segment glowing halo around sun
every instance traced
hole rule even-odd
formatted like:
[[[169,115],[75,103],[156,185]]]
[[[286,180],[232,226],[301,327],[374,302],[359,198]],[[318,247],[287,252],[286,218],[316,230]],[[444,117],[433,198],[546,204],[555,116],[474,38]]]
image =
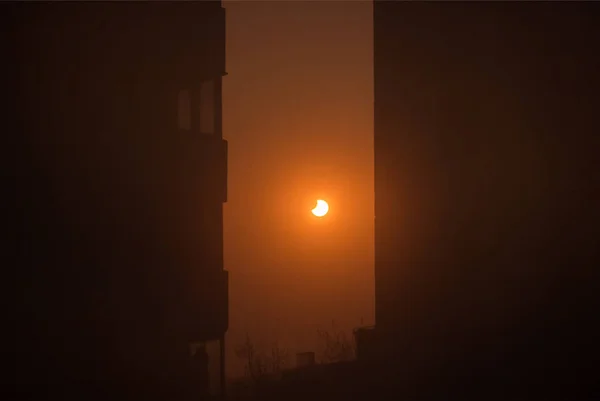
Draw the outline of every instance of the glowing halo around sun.
[[[329,211],[329,207],[327,202],[323,200],[317,200],[317,201],[316,205],[314,209],[312,209],[312,214],[318,217],[322,217],[326,215]]]

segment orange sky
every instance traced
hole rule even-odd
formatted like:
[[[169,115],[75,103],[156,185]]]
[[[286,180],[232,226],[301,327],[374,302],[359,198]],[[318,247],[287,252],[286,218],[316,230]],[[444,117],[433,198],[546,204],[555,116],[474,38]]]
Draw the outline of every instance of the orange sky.
[[[373,281],[373,157],[372,6],[370,2],[253,2],[225,2],[227,13],[227,76],[224,80],[224,136],[229,142],[229,198],[225,208],[225,268],[230,271],[230,312],[229,349],[241,342],[246,332],[265,346],[276,339],[294,352],[316,350],[316,328],[327,327],[334,318],[340,327],[348,329],[361,323],[372,324],[374,316]],[[317,219],[310,212],[319,197],[329,202],[330,212],[325,219]],[[238,373],[239,365],[230,351],[230,373]]]

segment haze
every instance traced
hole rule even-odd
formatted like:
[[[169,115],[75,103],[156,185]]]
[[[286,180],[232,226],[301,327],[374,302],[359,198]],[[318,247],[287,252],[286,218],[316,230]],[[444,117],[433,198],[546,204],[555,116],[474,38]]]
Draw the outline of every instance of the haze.
[[[227,336],[230,374],[238,374],[242,364],[231,351],[248,333],[259,345],[278,341],[292,352],[314,351],[317,346],[316,329],[330,326],[333,318],[340,329],[347,330],[373,321],[373,162],[372,3],[366,2],[226,2],[227,22],[227,76],[224,80],[224,131],[229,141],[229,201],[224,207],[225,268],[230,271],[230,326]],[[331,207],[326,219],[316,219],[310,212],[317,199],[325,199]]]

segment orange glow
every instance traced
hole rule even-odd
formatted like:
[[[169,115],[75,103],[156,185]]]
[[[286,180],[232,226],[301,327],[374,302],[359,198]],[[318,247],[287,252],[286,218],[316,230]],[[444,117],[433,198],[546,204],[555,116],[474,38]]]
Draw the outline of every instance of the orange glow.
[[[317,202],[315,208],[311,210],[313,214],[318,217],[322,217],[326,215],[329,211],[329,207],[327,202],[323,200],[317,200]]]
[[[245,342],[247,333],[257,344],[278,342],[292,353],[320,348],[314,327],[330,328],[332,319],[351,333],[364,317],[365,322],[374,322],[374,245],[373,76],[372,2],[255,2],[227,0],[227,75],[223,80],[223,133],[228,142],[228,201],[224,205],[224,264],[230,273],[230,325],[228,333],[227,368],[230,375],[244,377],[245,362],[235,356],[234,347]],[[325,200],[329,207],[328,213],[319,218],[312,213],[318,200]]]

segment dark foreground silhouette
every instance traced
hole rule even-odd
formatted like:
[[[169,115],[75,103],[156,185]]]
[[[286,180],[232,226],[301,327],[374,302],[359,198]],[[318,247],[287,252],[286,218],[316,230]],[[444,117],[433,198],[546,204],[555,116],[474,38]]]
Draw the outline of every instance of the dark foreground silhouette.
[[[22,3],[0,4],[3,32],[3,61],[9,70],[5,75],[4,141],[3,149],[8,191],[3,227],[5,236],[3,295],[7,296],[2,328],[3,356],[2,399],[154,399],[197,398],[204,392],[198,375],[193,375],[189,343],[222,339],[227,327],[227,273],[223,269],[222,246],[222,205],[226,198],[226,143],[221,136],[221,77],[224,73],[225,17],[220,2],[171,3],[165,2],[70,2]]]
[[[374,5],[375,238],[376,328],[371,340],[366,337],[363,350],[382,368],[381,374],[407,391],[440,399],[470,396],[475,398],[584,399],[597,398],[597,365],[600,360],[600,250],[600,171],[598,167],[600,121],[598,117],[600,88],[598,47],[600,42],[600,6],[596,3],[548,2],[427,3],[376,1]]]
[[[388,1],[374,3],[375,64],[376,328],[359,335],[357,361],[291,371],[258,393],[263,399],[353,398],[358,399],[597,399],[600,239],[598,81],[599,6],[593,3],[425,3]],[[184,3],[2,4],[6,66],[6,139],[3,148],[7,182],[5,264],[3,330],[4,398],[151,399],[201,398],[205,392],[203,367],[190,374],[189,342],[221,339],[227,327],[227,278],[222,259],[222,204],[225,200],[226,146],[220,135],[220,77],[224,72],[224,15],[219,3]]]

